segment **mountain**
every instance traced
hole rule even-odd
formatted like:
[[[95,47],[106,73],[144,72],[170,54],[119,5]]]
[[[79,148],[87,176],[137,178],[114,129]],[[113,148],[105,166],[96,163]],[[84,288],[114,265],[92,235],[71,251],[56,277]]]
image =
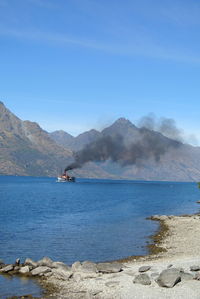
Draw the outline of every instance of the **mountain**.
[[[200,147],[196,147],[178,142],[164,136],[160,133],[144,128],[138,128],[128,120],[124,118],[120,118],[107,128],[95,135],[94,141],[103,136],[116,136],[120,134],[124,137],[126,144],[132,144],[132,143],[140,140],[141,134],[145,134],[146,138],[149,138],[159,146],[159,142],[166,147],[166,152],[163,153],[157,161],[154,158],[144,159],[139,163],[128,165],[123,167],[109,160],[102,163],[96,163],[90,162],[90,170],[97,165],[104,171],[105,177],[112,176],[112,178],[147,180],[197,181],[200,181]],[[83,137],[87,136],[87,132],[82,134],[82,139],[79,138],[79,149],[84,148],[85,144],[87,144],[87,139]],[[87,164],[82,169],[73,171],[75,175],[83,175],[87,176]],[[72,148],[77,137],[74,136]],[[99,177],[98,173],[95,174]],[[170,143],[173,146],[169,146]],[[70,144],[68,144],[69,148]]]
[[[85,132],[81,134],[76,137],[74,137],[66,132],[65,132],[61,130],[52,132],[53,133],[49,133],[49,136],[58,144],[68,148],[74,151],[78,151],[82,149],[85,145],[98,139],[101,135],[101,133],[94,129],[90,129],[92,130]]]
[[[107,136],[113,137],[119,135],[123,136],[126,144],[131,146],[133,142],[140,144],[141,135],[145,142],[148,140],[160,150],[160,145],[164,146],[165,149],[157,159],[148,156],[137,163],[133,164],[128,164],[123,167],[118,163],[108,160],[104,162],[88,162],[82,168],[73,170],[72,174],[78,177],[124,179],[157,180],[188,181],[200,181],[200,147],[196,147],[186,144],[181,143],[166,137],[160,133],[144,128],[138,128],[128,120],[124,118],[118,119],[110,126],[100,132],[96,130],[91,130],[74,137],[66,132],[62,131],[58,131],[51,133],[44,131],[37,123],[29,121],[23,121],[6,108],[4,104],[0,101],[0,174],[13,175],[54,176],[69,163],[73,162],[73,152],[83,150],[86,145],[95,144],[99,140]],[[147,148],[147,152],[152,149]]]
[[[55,131],[51,133],[49,133],[50,138],[54,140],[58,145],[64,146],[64,147],[73,149],[73,143],[75,139],[76,138],[66,132],[62,130],[58,130],[56,131]]]
[[[0,104],[0,174],[25,175],[53,176],[57,174],[61,167],[69,162],[66,162],[72,158],[72,151],[58,145],[50,138],[48,133],[40,128],[40,126],[36,123],[28,121],[22,121],[7,109],[1,101]]]

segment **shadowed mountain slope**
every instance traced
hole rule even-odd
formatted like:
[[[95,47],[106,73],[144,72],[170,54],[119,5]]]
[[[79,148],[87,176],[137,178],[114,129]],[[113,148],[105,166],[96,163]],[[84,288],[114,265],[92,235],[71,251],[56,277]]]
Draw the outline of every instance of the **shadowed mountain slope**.
[[[135,164],[131,162],[122,167],[120,164],[109,159],[103,162],[94,162],[90,161],[84,164],[82,168],[75,169],[71,173],[79,177],[127,179],[162,180],[185,181],[200,181],[200,147],[196,147],[178,142],[164,136],[160,133],[144,128],[138,128],[128,120],[124,118],[120,118],[111,125],[100,132],[96,130],[91,130],[74,137],[63,131],[58,131],[51,133],[44,131],[37,123],[28,121],[22,121],[5,107],[0,101],[0,174],[17,175],[50,176],[56,176],[60,170],[73,161],[73,152],[79,151],[83,149],[87,146],[98,144],[98,140],[108,136],[112,138],[119,135],[123,136],[124,141],[128,146],[141,141],[141,135],[144,141],[150,140],[159,147],[159,143],[166,148],[161,154],[158,159],[150,156],[137,160]]]

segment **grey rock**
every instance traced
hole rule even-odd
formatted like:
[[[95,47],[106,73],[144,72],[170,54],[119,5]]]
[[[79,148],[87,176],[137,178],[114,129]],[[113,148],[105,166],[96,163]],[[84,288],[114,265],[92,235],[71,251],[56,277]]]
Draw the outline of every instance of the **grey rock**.
[[[73,280],[77,282],[82,281],[80,280],[85,280],[93,278],[97,278],[99,275],[98,273],[92,272],[73,272]]]
[[[53,261],[48,257],[44,257],[36,263],[39,265],[37,266],[41,266],[52,267],[52,265]]]
[[[30,272],[30,269],[28,265],[23,267],[22,266],[19,270],[19,273],[24,274],[26,274]]]
[[[125,269],[124,274],[131,276],[135,276],[137,273],[131,270],[126,270]]]
[[[71,267],[70,267],[66,264],[62,262],[53,262],[51,266],[53,268],[57,268],[65,270],[71,271]]]
[[[174,268],[170,268],[170,269],[163,270],[159,276],[157,280],[158,285],[162,287],[172,288],[173,287],[179,282],[181,281],[181,275],[179,269]]]
[[[38,267],[38,266],[37,262],[36,262],[29,258],[26,258],[25,263],[24,261],[24,265],[32,266],[34,268]]]
[[[123,265],[120,263],[101,263],[97,264],[97,269],[99,272],[106,273],[116,273],[122,271],[122,269]]]
[[[82,266],[80,262],[81,261],[78,261],[72,264],[72,270],[73,272],[80,271],[81,271]]]
[[[151,280],[149,276],[146,274],[140,274],[138,275],[137,275],[133,281],[133,283],[136,283],[144,285],[149,285],[151,284]]]
[[[142,266],[137,270],[140,272],[145,272],[151,269],[151,267],[149,266]]]
[[[51,272],[51,268],[44,266],[40,266],[36,268],[31,271],[31,274],[34,276],[38,276],[36,275],[40,276],[38,275],[43,274],[50,272]]]
[[[59,279],[66,280],[67,280],[72,277],[73,273],[72,271],[68,271],[67,269],[67,271],[60,268],[61,269],[57,269],[55,268],[53,269],[52,270],[52,275]]]
[[[174,264],[169,264],[167,267],[168,269],[174,266],[172,265]]]
[[[108,281],[110,282],[107,282],[106,281],[105,286],[110,287],[115,287],[121,283],[118,281]]]
[[[156,280],[159,276],[159,273],[157,272],[152,272],[154,273],[150,273],[152,274],[150,275],[152,279]]]
[[[46,272],[48,273],[44,273],[45,278],[46,277],[49,277],[53,275],[53,273],[51,272]]]
[[[195,274],[194,279],[196,280],[200,280],[200,273],[198,272],[196,273]]]
[[[95,272],[96,274],[97,270],[97,265],[95,263],[88,261],[86,261],[82,263],[81,271],[82,270],[84,272]]]
[[[181,281],[185,281],[192,280],[194,279],[194,275],[193,275],[190,273],[182,272],[180,273],[181,277]]]
[[[14,268],[15,267],[11,264],[9,265],[8,265],[0,269],[0,272],[5,273],[7,273],[13,270]]]
[[[194,265],[195,266],[191,266],[190,269],[192,271],[199,271],[200,270],[200,266]]]
[[[15,262],[15,265],[18,266],[20,265],[20,259],[18,257]]]
[[[81,276],[80,272],[74,272],[73,275],[73,280],[78,283],[79,282],[82,280],[82,276]]]

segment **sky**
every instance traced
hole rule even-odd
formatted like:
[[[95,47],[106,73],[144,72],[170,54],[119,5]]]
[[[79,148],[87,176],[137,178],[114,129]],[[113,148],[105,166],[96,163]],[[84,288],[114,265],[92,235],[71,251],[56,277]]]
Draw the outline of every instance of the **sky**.
[[[126,117],[134,123],[143,116],[153,112],[157,117],[173,118],[179,127],[183,129],[188,139],[194,134],[200,142],[200,113],[200,1],[194,0],[80,0],[0,0],[0,100],[14,113],[23,120],[37,121],[45,130],[50,131],[62,129],[75,136],[84,131],[92,128],[101,129],[120,117]]]

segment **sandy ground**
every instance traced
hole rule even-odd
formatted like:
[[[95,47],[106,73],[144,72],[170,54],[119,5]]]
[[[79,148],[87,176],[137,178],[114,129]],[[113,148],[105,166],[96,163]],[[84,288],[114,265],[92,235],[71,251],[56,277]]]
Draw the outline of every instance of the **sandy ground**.
[[[114,298],[119,299],[143,299],[173,298],[180,299],[200,299],[200,281],[196,280],[182,281],[172,288],[167,288],[159,287],[155,280],[157,274],[171,265],[175,267],[183,268],[185,272],[189,272],[191,266],[196,265],[200,265],[200,216],[196,215],[191,216],[180,216],[182,217],[172,216],[168,217],[164,216],[162,219],[169,229],[167,237],[164,238],[159,245],[166,249],[167,251],[155,256],[149,256],[136,261],[130,261],[124,264],[123,271],[115,274],[102,274],[86,275],[86,277],[81,277],[77,272],[73,279],[66,281],[57,280],[51,276],[48,280],[60,288],[60,292],[54,297],[59,299],[72,298],[87,298],[110,299]],[[151,269],[147,273],[152,279],[152,284],[148,286],[133,283],[134,276],[139,274],[138,270],[140,266],[144,266],[145,265],[151,266]]]

